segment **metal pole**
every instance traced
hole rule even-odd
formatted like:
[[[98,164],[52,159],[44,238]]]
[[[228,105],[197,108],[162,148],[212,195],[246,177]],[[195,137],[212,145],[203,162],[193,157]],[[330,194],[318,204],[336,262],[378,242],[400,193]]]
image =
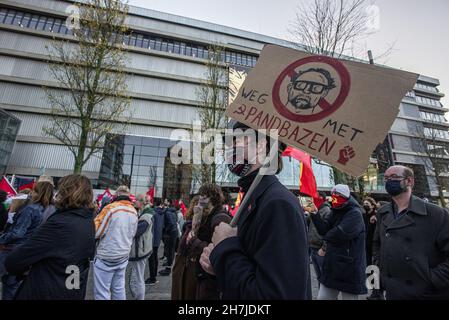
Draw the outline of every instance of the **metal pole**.
[[[129,181],[129,189],[131,189],[131,185],[133,172],[134,156],[135,152],[135,145],[133,145],[132,157],[131,162],[130,178]]]
[[[374,61],[373,57],[372,52],[371,50],[368,50],[369,63],[372,65],[374,65]]]

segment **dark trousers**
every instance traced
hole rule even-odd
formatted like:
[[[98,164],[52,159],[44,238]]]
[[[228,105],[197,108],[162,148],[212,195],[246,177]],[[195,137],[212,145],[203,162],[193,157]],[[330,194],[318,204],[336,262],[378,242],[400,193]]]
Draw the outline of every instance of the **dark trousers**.
[[[319,250],[318,249],[310,248],[310,253],[313,266],[318,280],[321,278],[321,273],[322,275],[323,269],[324,257],[319,256],[318,253]]]
[[[160,247],[153,247],[153,249],[152,253],[149,257],[148,259],[150,278],[151,281],[155,281],[156,279],[158,267],[158,248]]]
[[[368,266],[372,265],[372,246],[366,246],[366,265]]]
[[[168,267],[171,267],[174,260],[176,243],[177,241],[177,234],[174,234],[167,238],[167,240],[165,244],[166,245],[167,253],[167,263]]]
[[[22,281],[18,280],[16,276],[10,275],[6,274],[8,275],[5,275],[1,278],[2,282],[2,300],[13,300],[18,289],[19,288]]]
[[[163,245],[164,243],[164,247],[163,258],[164,256],[167,260],[168,254],[168,244],[167,244],[169,240],[169,236],[167,234],[163,234],[162,239]]]

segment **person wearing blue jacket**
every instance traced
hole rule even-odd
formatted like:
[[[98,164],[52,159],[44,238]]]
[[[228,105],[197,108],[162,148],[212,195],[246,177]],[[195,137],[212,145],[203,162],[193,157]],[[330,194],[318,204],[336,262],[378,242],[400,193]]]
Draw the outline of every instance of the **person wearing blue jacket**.
[[[11,208],[16,211],[13,217],[12,224],[7,224],[4,232],[0,237],[0,275],[2,278],[2,300],[10,300],[14,298],[15,293],[21,282],[17,276],[7,274],[5,267],[5,259],[10,254],[13,249],[27,241],[42,222],[44,210],[51,204],[53,193],[53,186],[48,182],[38,182],[34,187],[31,196],[24,205],[17,209]]]
[[[367,293],[366,280],[365,227],[361,207],[350,194],[349,186],[340,184],[332,188],[332,207],[331,214],[325,219],[315,212],[310,216],[318,232],[326,243],[326,248],[325,252],[321,251],[319,254],[324,256],[323,271],[319,279],[321,284],[318,295],[318,300],[336,300],[341,291],[343,300],[358,300],[358,295]]]
[[[177,240],[179,236],[178,230],[177,215],[176,209],[172,205],[172,201],[169,199],[165,199],[164,202],[165,208],[166,206],[164,217],[164,230],[163,232],[166,236],[164,244],[165,247],[164,250],[167,261],[164,265],[166,268],[160,271],[159,274],[163,276],[168,276],[171,272],[171,267],[174,259]]]
[[[216,227],[212,239],[212,243],[204,249],[199,262],[205,271],[211,274],[215,274],[222,299],[231,300],[302,300],[311,299],[311,285],[307,228],[304,213],[296,196],[280,183],[276,175],[265,175],[260,182],[249,199],[249,205],[245,206],[236,228],[222,222]],[[257,157],[271,147],[264,137],[254,140],[254,135],[250,134],[245,137],[234,136],[235,141],[232,149],[232,159],[227,159],[229,171],[241,177],[237,183],[246,194],[262,165],[259,160],[252,163],[248,158],[250,152],[243,152],[245,158],[241,162],[237,161],[237,143],[242,143],[246,151],[254,145]],[[277,152],[278,167],[277,174],[282,170],[282,160],[281,156],[286,146],[280,143]],[[245,132],[250,128],[238,122],[231,122],[227,128],[240,129]]]
[[[155,198],[154,201],[153,227],[153,249],[148,261],[150,277],[144,281],[146,284],[153,285],[157,283],[158,259],[158,251],[162,238],[164,226],[164,220],[165,210],[162,202],[160,198]]]

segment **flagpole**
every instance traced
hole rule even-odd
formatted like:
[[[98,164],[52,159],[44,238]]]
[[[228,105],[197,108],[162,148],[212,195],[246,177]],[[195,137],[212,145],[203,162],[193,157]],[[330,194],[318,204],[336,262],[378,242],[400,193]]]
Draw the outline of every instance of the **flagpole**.
[[[4,177],[6,182],[7,182],[16,195],[17,195],[17,191],[16,190],[13,186],[8,180],[8,179],[5,178],[7,177]],[[14,175],[13,176],[14,178]]]

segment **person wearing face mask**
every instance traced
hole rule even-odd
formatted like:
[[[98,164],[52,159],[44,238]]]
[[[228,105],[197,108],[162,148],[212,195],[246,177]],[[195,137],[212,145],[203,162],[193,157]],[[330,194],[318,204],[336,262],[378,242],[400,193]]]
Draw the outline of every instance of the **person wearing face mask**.
[[[414,172],[409,168],[397,165],[389,168],[384,175],[386,191],[391,195],[392,201],[384,205],[378,210],[377,223],[373,244],[373,262],[379,266],[381,282],[386,292],[386,299],[392,300],[415,299],[449,299],[449,212],[439,206],[426,202],[412,194],[414,183]]]
[[[372,249],[374,233],[376,225],[376,219],[375,221],[376,211],[376,201],[370,197],[366,197],[363,201],[363,208],[365,212],[363,216],[364,217],[364,221],[366,232],[366,262],[367,266],[372,264]]]
[[[205,248],[199,262],[205,271],[216,276],[222,299],[245,300],[276,300],[285,299],[292,300],[311,299],[311,288],[307,230],[304,213],[296,196],[280,183],[275,175],[264,175],[252,193],[247,204],[240,207],[242,212],[236,228],[224,223],[217,226],[212,237],[212,244]],[[257,140],[247,126],[238,122],[231,121],[228,127],[248,135],[242,139],[236,139],[230,149],[233,158],[227,157],[228,167],[231,172],[240,177],[238,184],[244,194],[243,202],[262,165],[259,157],[255,157],[255,162],[250,161],[250,153],[265,156],[271,146],[260,133]],[[286,146],[280,143],[274,153],[278,161],[277,174],[282,170],[282,160],[281,155]],[[238,145],[243,141],[243,161],[238,161]],[[234,137],[239,133],[234,131]]]
[[[341,292],[343,300],[358,300],[358,295],[367,293],[367,289],[365,283],[366,276],[365,272],[366,268],[365,245],[365,227],[360,206],[350,194],[349,186],[340,184],[332,188],[332,207],[330,215],[326,218],[321,217],[315,209],[311,217],[314,224],[318,232],[326,243],[326,250],[324,254],[323,271],[319,279],[321,284],[318,295],[318,300],[336,300]]]
[[[183,237],[180,242],[181,244],[179,250],[191,261],[195,263],[195,276],[196,288],[194,297],[183,297],[186,298],[192,298],[196,300],[219,300],[219,292],[217,284],[216,277],[205,272],[201,266],[199,260],[204,248],[208,246],[212,241],[212,235],[216,226],[222,222],[227,224],[231,221],[231,217],[229,213],[223,209],[223,204],[224,198],[220,187],[213,184],[206,184],[200,187],[198,203],[193,209],[193,214],[191,227],[186,230]]]

